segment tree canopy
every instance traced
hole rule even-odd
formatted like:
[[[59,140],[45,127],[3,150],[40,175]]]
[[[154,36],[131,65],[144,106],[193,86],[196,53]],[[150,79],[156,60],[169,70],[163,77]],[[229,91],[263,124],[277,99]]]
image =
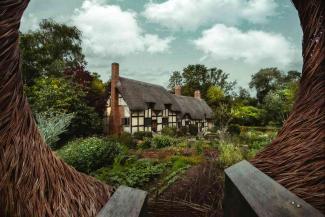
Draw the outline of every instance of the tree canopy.
[[[84,56],[81,46],[81,32],[75,27],[57,23],[52,20],[43,20],[40,24],[38,30],[21,34],[20,39],[20,47],[22,51],[22,71],[24,82],[28,84],[32,83],[34,79],[40,76],[47,76],[54,75],[58,76],[63,75],[65,68],[81,66],[86,64]]]
[[[225,73],[221,69],[213,68],[208,68],[203,65],[198,64],[194,65],[189,65],[183,69],[182,73],[178,71],[173,72],[170,78],[169,83],[169,88],[174,89],[175,85],[182,85],[182,94],[188,96],[193,96],[195,90],[200,90],[202,96],[204,99],[207,95],[208,89],[212,86],[219,86],[223,90],[226,95],[231,91],[234,86],[236,82],[229,82],[228,80],[229,74]]]

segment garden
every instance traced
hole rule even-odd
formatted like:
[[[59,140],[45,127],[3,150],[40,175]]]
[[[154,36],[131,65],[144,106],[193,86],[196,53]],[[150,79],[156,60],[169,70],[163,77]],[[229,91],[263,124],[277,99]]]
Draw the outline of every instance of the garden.
[[[211,132],[204,137],[193,134],[178,135],[176,128],[165,127],[160,135],[153,135],[148,132],[139,132],[132,135],[124,133],[120,136],[104,137],[94,136],[75,139],[54,151],[59,157],[79,171],[90,175],[106,183],[115,187],[122,185],[143,189],[149,192],[149,205],[148,210],[151,216],[169,216],[176,213],[178,217],[184,215],[195,216],[219,216],[222,212],[222,203],[224,176],[222,170],[244,159],[250,159],[276,136],[276,129],[252,129],[248,127],[243,127],[236,131],[230,131],[220,137],[220,131]]]

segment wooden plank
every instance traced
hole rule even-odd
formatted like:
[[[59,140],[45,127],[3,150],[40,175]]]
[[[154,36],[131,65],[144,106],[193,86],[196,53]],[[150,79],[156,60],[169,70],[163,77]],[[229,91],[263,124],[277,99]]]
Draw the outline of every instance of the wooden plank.
[[[225,170],[225,188],[224,211],[224,216],[227,217],[270,217],[325,217],[319,211],[272,179],[263,173],[248,162],[246,161],[242,161]]]
[[[145,214],[145,209],[147,197],[147,192],[140,190],[124,186],[120,186],[116,191],[111,198],[99,213],[96,217],[135,217],[144,216]]]

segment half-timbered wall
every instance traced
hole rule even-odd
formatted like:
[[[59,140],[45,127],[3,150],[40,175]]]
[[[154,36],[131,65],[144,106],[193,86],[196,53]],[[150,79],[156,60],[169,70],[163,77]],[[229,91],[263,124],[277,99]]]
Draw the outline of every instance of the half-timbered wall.
[[[213,123],[212,122],[205,119],[201,120],[195,120],[191,119],[189,115],[186,115],[181,119],[180,124],[181,122],[181,126],[185,126],[188,127],[190,125],[196,125],[198,128],[199,132],[205,132],[213,127]]]
[[[131,112],[132,119],[131,126],[131,131],[132,133],[142,131],[148,131],[148,132],[152,131],[161,132],[161,130],[165,127],[173,127],[171,126],[177,127],[177,116],[176,112],[174,112],[168,109],[165,109],[161,111],[155,111],[149,108],[150,109],[148,109],[144,111],[137,111]],[[156,126],[154,130],[153,128],[154,124]]]
[[[205,119],[203,120],[193,120],[189,115],[185,115],[182,119],[179,120],[176,112],[170,110],[168,106],[162,111],[155,111],[150,108],[143,111],[130,111],[129,107],[120,94],[119,97],[119,106],[121,115],[122,131],[132,133],[143,131],[152,132],[150,131],[160,132],[165,127],[173,127],[188,126],[192,124],[198,126],[199,131],[204,132],[213,127],[213,123]],[[107,104],[107,108],[105,112],[105,133],[108,128],[110,113],[111,115],[110,99],[108,99]],[[152,127],[155,126],[155,128]]]

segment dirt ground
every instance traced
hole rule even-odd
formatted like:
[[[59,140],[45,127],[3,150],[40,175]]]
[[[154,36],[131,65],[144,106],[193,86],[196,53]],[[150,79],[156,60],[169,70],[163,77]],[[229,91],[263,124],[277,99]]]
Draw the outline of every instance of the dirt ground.
[[[218,168],[214,161],[210,159],[216,159],[217,153],[209,151],[205,153],[207,160],[200,164],[190,168],[174,183],[161,194],[157,197],[151,197],[148,206],[148,212],[150,217],[184,217],[182,216],[191,217],[218,217],[222,216],[223,183],[224,183],[223,176],[223,170]]]

